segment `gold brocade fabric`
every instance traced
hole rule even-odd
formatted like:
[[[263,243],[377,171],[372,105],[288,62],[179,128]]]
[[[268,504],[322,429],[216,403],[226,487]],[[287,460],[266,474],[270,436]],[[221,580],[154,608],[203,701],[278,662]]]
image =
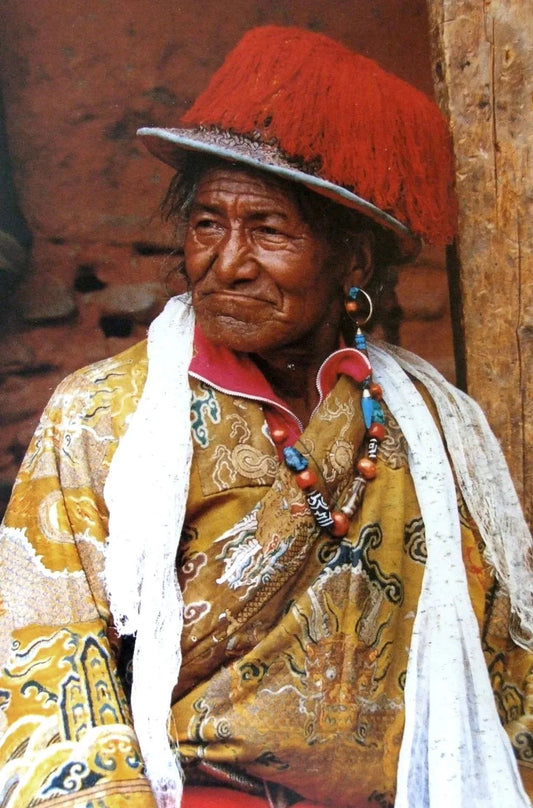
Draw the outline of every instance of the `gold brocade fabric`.
[[[277,457],[259,403],[218,392],[192,379],[194,453],[186,523],[177,566],[185,602],[182,673],[173,694],[171,734],[179,742],[187,775],[212,764],[282,785],[307,798],[340,808],[393,805],[397,762],[403,727],[403,689],[411,633],[425,562],[424,530],[407,463],[404,439],[391,418],[380,452],[378,477],[368,485],[362,508],[342,541],[318,534],[302,493]],[[67,808],[154,808],[116,664],[116,649],[102,577],[107,517],[102,491],[112,455],[142,392],[146,371],[145,345],[140,346],[77,373],[61,385],[48,406],[21,469],[2,533],[1,555],[0,808],[23,808],[40,803]],[[482,559],[478,535],[461,505],[464,556],[472,600],[478,618],[498,709],[524,767],[532,772],[531,656],[513,645],[508,636],[508,605]],[[342,502],[364,432],[357,385],[343,376],[315,414],[298,445],[318,474],[320,488],[330,503]]]

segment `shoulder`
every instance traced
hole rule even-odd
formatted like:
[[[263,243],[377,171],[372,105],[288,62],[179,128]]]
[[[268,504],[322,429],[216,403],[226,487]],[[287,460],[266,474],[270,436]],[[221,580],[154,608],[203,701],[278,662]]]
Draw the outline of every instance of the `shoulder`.
[[[106,428],[118,435],[122,433],[129,417],[138,404],[146,379],[147,367],[146,342],[144,341],[115,356],[97,362],[75,371],[64,379],[55,390],[43,414],[41,421],[41,429],[50,427],[61,430],[85,427],[98,432],[100,423],[105,422]]]
[[[443,376],[441,372],[423,358],[405,349],[395,345],[391,345],[380,341],[370,344],[372,364],[377,363],[384,372],[390,371],[392,365],[409,377],[433,412],[438,410],[439,416],[457,414],[467,411],[475,415],[475,419],[485,421],[480,407],[473,399]]]
[[[131,386],[145,381],[147,368],[146,340],[132,346],[119,354],[96,362],[81,368],[68,375],[57,387],[52,398],[59,402],[62,395],[89,390],[97,390],[102,387],[117,386]]]

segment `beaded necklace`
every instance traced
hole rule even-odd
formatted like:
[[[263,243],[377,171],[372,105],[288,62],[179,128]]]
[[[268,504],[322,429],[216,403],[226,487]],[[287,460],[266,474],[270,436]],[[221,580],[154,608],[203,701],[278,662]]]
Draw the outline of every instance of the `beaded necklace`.
[[[294,473],[297,484],[304,493],[310,510],[314,517],[317,527],[328,532],[336,538],[342,538],[347,534],[351,520],[360,506],[363,498],[367,483],[375,477],[377,472],[376,461],[380,442],[386,437],[384,412],[380,402],[382,398],[382,387],[373,381],[371,372],[364,381],[361,400],[362,413],[366,431],[364,456],[359,459],[356,465],[357,474],[346,493],[344,504],[339,509],[331,510],[322,494],[316,487],[318,480],[314,471],[309,468],[309,461],[296,447],[290,446],[283,449],[283,455],[286,466]],[[366,324],[372,315],[372,302],[366,292],[358,287],[351,287],[344,307],[357,326],[353,346],[368,359],[366,338],[360,326]],[[359,318],[360,306],[357,300],[359,294],[364,294],[369,309],[362,323]]]

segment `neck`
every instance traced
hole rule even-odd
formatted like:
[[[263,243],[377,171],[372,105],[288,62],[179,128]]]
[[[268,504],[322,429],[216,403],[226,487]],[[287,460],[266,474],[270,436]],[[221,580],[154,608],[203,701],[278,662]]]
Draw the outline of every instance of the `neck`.
[[[339,336],[339,329],[337,325],[333,328],[322,328],[319,333],[309,336],[295,344],[286,346],[270,353],[256,354],[251,357],[263,373],[277,395],[286,403],[305,426],[319,401],[319,395],[316,384],[317,375],[321,366],[328,356],[338,348]]]

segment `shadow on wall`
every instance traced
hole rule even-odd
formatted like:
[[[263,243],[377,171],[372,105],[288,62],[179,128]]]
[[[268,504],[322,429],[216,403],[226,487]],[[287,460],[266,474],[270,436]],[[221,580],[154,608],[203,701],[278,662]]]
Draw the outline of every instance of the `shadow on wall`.
[[[0,327],[5,327],[6,320],[9,310],[9,302],[13,294],[24,274],[28,264],[28,252],[31,245],[31,234],[18,204],[12,177],[12,168],[9,154],[2,93],[0,89]]]
[[[0,333],[7,330],[12,310],[14,294],[27,270],[31,240],[31,235],[18,205],[12,178],[12,172],[8,149],[2,96],[0,91]],[[3,476],[0,468],[0,510],[5,505],[10,493],[12,480]],[[5,420],[0,411],[0,428]],[[0,383],[4,380],[0,376]]]

